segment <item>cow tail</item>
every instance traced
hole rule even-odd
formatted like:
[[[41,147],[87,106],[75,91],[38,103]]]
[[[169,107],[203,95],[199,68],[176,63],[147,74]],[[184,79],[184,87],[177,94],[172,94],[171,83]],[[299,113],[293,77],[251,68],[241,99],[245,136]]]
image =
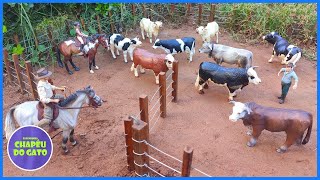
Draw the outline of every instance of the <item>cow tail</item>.
[[[194,55],[195,53],[195,39],[192,44],[192,49]]]
[[[61,67],[62,69],[63,65],[63,64],[61,60],[61,54],[60,47],[59,45],[56,49],[56,54],[57,60],[59,67]]]
[[[5,127],[6,139],[9,140],[9,139],[15,130],[15,124],[13,120],[14,118],[13,114],[16,107],[15,105],[14,107],[10,108],[10,109],[6,116],[5,121]]]
[[[313,118],[311,114],[309,114],[310,120],[310,124],[308,128],[307,133],[302,143],[303,144],[304,144],[308,143],[310,138],[312,127],[313,122]]]

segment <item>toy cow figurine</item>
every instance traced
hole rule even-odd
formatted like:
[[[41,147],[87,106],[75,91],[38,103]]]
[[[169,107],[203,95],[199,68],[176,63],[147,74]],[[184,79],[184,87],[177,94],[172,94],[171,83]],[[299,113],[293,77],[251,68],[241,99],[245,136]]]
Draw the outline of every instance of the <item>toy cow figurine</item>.
[[[148,69],[153,70],[156,80],[156,84],[159,84],[159,73],[162,72],[166,72],[170,69],[171,69],[175,60],[173,56],[170,54],[154,54],[147,51],[143,49],[137,48],[133,53],[133,63],[131,67],[131,71],[134,71],[134,75],[137,77],[139,76],[138,73],[137,67],[139,64],[140,68],[140,72],[142,73],[146,73],[144,69]]]
[[[252,128],[252,136],[250,140],[247,144],[247,146],[252,147],[257,143],[257,140],[263,130],[265,129],[272,132],[278,132],[285,131],[287,135],[286,141],[281,147],[277,148],[277,152],[281,153],[284,152],[295,142],[299,145],[308,143],[310,138],[312,127],[313,118],[311,113],[301,110],[283,109],[279,108],[265,107],[257,104],[253,102],[245,103],[231,101],[234,105],[233,109],[233,113],[229,116],[229,120],[235,122],[242,118],[244,126]],[[303,138],[304,132],[307,130],[306,136]],[[249,131],[248,135],[251,135]]]

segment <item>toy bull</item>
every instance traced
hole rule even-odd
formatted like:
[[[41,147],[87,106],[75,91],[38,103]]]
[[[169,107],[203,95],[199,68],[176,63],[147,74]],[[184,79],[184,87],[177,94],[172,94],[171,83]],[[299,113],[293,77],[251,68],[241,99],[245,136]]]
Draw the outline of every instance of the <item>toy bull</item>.
[[[137,66],[140,66],[140,71],[141,73],[145,73],[145,69],[149,69],[153,71],[155,75],[156,80],[156,84],[159,84],[159,73],[162,72],[166,72],[170,69],[171,69],[175,60],[173,56],[170,54],[154,54],[147,51],[143,49],[137,48],[133,53],[133,63],[131,67],[131,71],[134,71],[134,75],[137,77],[139,76],[138,73]]]
[[[202,48],[199,49],[199,53],[207,53],[211,59],[212,56],[218,65],[222,64],[222,62],[224,62],[228,64],[237,64],[238,66],[239,67],[248,68],[252,66],[252,60],[253,56],[252,52],[244,49],[240,49],[227,46],[224,45],[205,42],[202,47]]]
[[[281,147],[277,148],[277,152],[281,153],[285,152],[295,141],[299,145],[308,143],[310,138],[312,127],[313,118],[311,113],[301,110],[282,109],[278,108],[266,107],[259,105],[253,102],[245,103],[230,101],[234,104],[232,113],[229,117],[229,120],[235,122],[242,118],[244,125],[249,127],[249,129],[252,128],[252,136],[250,140],[247,144],[247,146],[252,147],[257,143],[257,140],[263,130],[265,129],[272,132],[278,132],[285,131],[287,135],[286,141]],[[308,129],[306,135],[303,140],[303,135],[307,128]],[[247,135],[251,135],[250,131]]]
[[[216,84],[220,85],[225,86],[228,88],[229,94],[229,101],[233,100],[233,97],[236,96],[236,91],[239,91],[249,84],[249,83],[258,84],[262,81],[261,80],[254,69],[256,67],[244,68],[230,68],[221,66],[215,63],[209,62],[202,62],[199,67],[199,70],[197,78],[195,83],[195,87],[198,88],[199,93],[203,95],[203,88],[208,88],[207,83],[210,81]]]

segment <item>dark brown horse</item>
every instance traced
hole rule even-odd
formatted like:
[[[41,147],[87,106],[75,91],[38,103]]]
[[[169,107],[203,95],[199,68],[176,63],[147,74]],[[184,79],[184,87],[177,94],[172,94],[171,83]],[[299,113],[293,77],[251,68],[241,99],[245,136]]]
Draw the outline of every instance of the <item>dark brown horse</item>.
[[[64,57],[64,62],[66,69],[70,75],[74,73],[69,69],[67,62],[69,61],[72,66],[75,70],[75,71],[79,71],[80,69],[74,64],[72,60],[72,56],[75,55],[83,56],[83,54],[80,50],[80,46],[79,41],[75,39],[72,39],[64,41],[60,43],[57,49],[57,55],[58,63],[60,67],[64,67],[63,66],[60,56],[60,52]],[[91,69],[92,65],[96,68],[94,69],[99,69],[99,68],[95,63],[95,56],[97,52],[97,49],[100,43],[104,48],[108,48],[108,40],[105,34],[96,34],[89,37],[84,41],[85,43],[84,49],[87,54],[89,61],[89,67],[90,73],[94,73],[95,72]]]

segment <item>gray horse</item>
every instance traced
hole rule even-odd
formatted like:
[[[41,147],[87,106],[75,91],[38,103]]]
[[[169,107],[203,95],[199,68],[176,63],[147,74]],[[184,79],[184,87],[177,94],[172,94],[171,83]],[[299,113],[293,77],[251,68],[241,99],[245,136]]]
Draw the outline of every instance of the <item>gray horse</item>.
[[[76,91],[74,100],[64,107],[60,107],[58,116],[53,122],[53,126],[56,128],[62,128],[63,132],[62,148],[66,154],[68,151],[66,144],[69,138],[72,145],[76,145],[77,143],[73,136],[75,127],[77,123],[78,116],[83,104],[86,103],[90,106],[96,108],[102,105],[102,99],[96,95],[94,90],[89,86],[81,90]],[[5,127],[6,137],[8,141],[12,134],[16,130],[14,119],[19,126],[33,125],[37,125],[39,121],[38,120],[38,111],[36,107],[39,102],[37,101],[28,101],[11,108],[7,114],[5,120]]]
[[[252,66],[252,60],[253,56],[252,52],[245,49],[240,49],[227,46],[224,45],[205,42],[202,47],[199,50],[200,53],[205,53],[209,54],[209,57],[213,57],[217,64],[221,65],[222,61],[228,64],[237,64],[239,67],[248,68]]]

